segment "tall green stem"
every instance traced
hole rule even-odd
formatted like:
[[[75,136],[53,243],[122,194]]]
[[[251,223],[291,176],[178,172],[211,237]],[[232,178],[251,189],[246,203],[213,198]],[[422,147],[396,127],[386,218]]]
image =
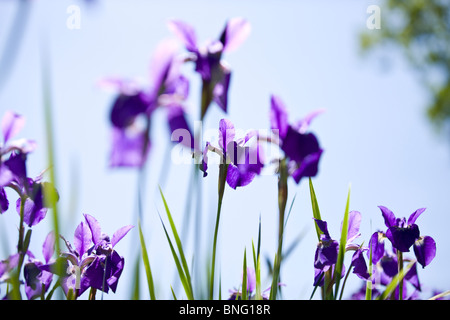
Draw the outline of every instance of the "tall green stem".
[[[213,246],[211,266],[210,288],[209,293],[209,299],[212,300],[214,296],[214,289],[215,267],[215,262],[217,242],[218,231],[221,211],[222,203],[225,187],[228,165],[227,163],[223,163],[219,165],[218,193],[218,204],[213,242]]]
[[[279,171],[278,192],[279,219],[278,241],[278,245],[276,257],[274,263],[274,267],[272,285],[270,295],[270,300],[275,300],[277,295],[278,283],[281,266],[282,256],[282,248],[284,229],[285,213],[287,201],[288,193],[288,187],[287,183],[288,177],[288,172],[285,158],[280,163]]]

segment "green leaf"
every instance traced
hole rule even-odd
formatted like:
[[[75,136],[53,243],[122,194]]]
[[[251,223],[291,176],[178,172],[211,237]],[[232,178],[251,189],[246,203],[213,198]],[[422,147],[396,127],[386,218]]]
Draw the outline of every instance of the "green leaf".
[[[140,300],[140,255],[138,254],[135,259],[134,274],[134,282],[132,287],[131,296],[131,300]]]
[[[376,299],[379,300],[383,300],[390,296],[390,295],[395,289],[398,285],[403,279],[404,277],[414,265],[417,261],[411,261],[408,265],[399,272],[398,271],[397,275],[392,278],[391,282],[387,285],[385,291]]]
[[[246,253],[246,249],[244,249],[243,269],[242,288],[242,300],[248,300],[247,283],[247,264]]]
[[[311,201],[313,216],[315,219],[322,220],[321,217],[319,208],[318,203],[315,192],[312,182],[311,178],[309,178],[309,184]],[[322,233],[322,232],[315,222],[316,233],[317,233],[318,240],[320,240],[320,236]]]
[[[174,299],[174,300],[178,300],[174,291],[172,287],[173,286],[170,286],[172,295]]]
[[[191,287],[188,282],[182,266],[176,252],[168,233],[166,228],[161,218],[160,216],[160,218],[161,222],[168,242],[174,259],[179,276],[180,280],[182,284],[188,299],[193,301],[193,296]]]
[[[148,286],[149,291],[151,300],[156,300],[154,287],[154,283],[151,270],[148,254],[145,243],[144,237],[143,235],[140,221],[138,222],[139,230],[139,234],[142,253],[143,263],[144,263]]]
[[[342,224],[341,237],[339,246],[339,250],[336,264],[334,277],[335,279],[335,299],[337,295],[339,289],[340,277],[343,267],[343,264],[345,252],[345,247],[347,242],[348,226],[349,207],[350,201],[350,186],[349,188],[344,217]]]
[[[160,192],[164,205],[167,216],[170,224],[175,241],[177,246],[181,261],[188,285],[189,285],[191,294],[193,292],[192,287],[190,274],[188,264],[187,264],[181,241],[177,231],[177,229],[174,222],[161,188],[159,188]]]

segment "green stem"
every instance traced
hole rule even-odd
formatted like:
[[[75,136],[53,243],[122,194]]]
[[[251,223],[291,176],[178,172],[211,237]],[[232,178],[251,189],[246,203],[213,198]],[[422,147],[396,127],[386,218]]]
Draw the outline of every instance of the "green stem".
[[[14,277],[12,289],[12,298],[15,300],[20,300],[22,299],[20,291],[20,275],[24,259],[26,252],[24,249],[24,209],[25,204],[26,196],[20,196],[20,204],[19,217],[20,215],[19,230],[18,243],[17,248],[19,256],[19,260]]]
[[[270,296],[271,300],[275,300],[277,295],[278,283],[281,266],[282,256],[282,249],[284,229],[285,213],[287,201],[288,193],[288,184],[287,186],[288,172],[285,158],[280,163],[280,174],[278,184],[278,195],[279,217],[278,244],[277,252],[276,257],[274,263],[274,271],[273,275],[272,286]]]
[[[95,298],[97,289],[93,288],[91,288],[89,295],[89,300],[96,300]]]
[[[225,187],[227,173],[228,163],[223,163],[219,165],[219,170],[218,193],[218,204],[213,242],[213,247],[212,256],[211,269],[210,282],[209,299],[211,300],[213,299],[215,267],[215,262],[217,242],[218,231],[221,211],[222,203]]]
[[[350,267],[347,272],[343,283],[341,289],[340,295],[339,296],[339,300],[342,300],[344,289],[352,267]]]
[[[401,251],[399,250],[397,250],[398,268],[398,273],[401,274],[403,270],[403,255]],[[399,282],[399,300],[403,300],[403,277]]]
[[[202,85],[201,100],[201,110],[200,119],[203,120],[206,114],[208,108],[211,103],[213,98],[212,94],[211,81],[203,81]]]

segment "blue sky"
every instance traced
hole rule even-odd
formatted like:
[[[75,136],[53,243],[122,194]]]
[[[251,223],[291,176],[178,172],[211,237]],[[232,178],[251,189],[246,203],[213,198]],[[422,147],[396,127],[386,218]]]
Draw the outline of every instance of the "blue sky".
[[[33,1],[31,14],[21,46],[7,83],[0,93],[0,110],[12,109],[26,116],[28,123],[20,136],[35,138],[40,147],[29,159],[29,171],[37,175],[45,166],[46,151],[42,99],[40,49],[45,38],[49,45],[55,125],[58,179],[61,196],[62,232],[70,240],[83,212],[96,216],[106,232],[111,234],[122,225],[135,223],[135,210],[137,175],[134,170],[112,170],[108,168],[109,140],[108,112],[113,95],[98,88],[95,82],[103,76],[146,77],[151,54],[159,41],[171,35],[165,24],[169,18],[179,18],[193,25],[202,40],[218,37],[227,19],[236,16],[246,17],[252,25],[251,35],[238,50],[224,57],[233,69],[229,100],[229,113],[225,115],[213,105],[205,121],[205,128],[216,128],[221,118],[228,117],[239,129],[268,129],[270,94],[278,94],[284,101],[293,122],[318,107],[328,110],[314,121],[312,127],[325,151],[321,162],[319,175],[313,179],[323,218],[328,221],[331,235],[338,237],[348,188],[351,183],[351,209],[362,212],[361,241],[367,242],[372,232],[385,227],[378,205],[385,205],[399,216],[407,216],[421,206],[428,208],[418,221],[422,234],[433,236],[437,243],[437,255],[432,264],[418,273],[425,285],[448,291],[450,282],[446,269],[450,259],[446,253],[449,200],[450,163],[448,142],[436,133],[424,114],[428,98],[417,77],[396,52],[384,50],[366,57],[359,55],[358,34],[366,29],[367,7],[378,1],[276,1],[138,1],[99,1],[89,6],[77,1]],[[225,191],[219,238],[219,266],[222,277],[223,294],[240,282],[244,248],[250,251],[252,239],[256,241],[259,215],[262,221],[262,253],[272,258],[276,250],[277,214],[276,176],[263,175],[243,189]],[[169,170],[164,192],[177,224],[181,225],[190,170],[189,166],[164,163],[164,153],[168,139],[164,113],[157,114],[152,130],[153,144],[148,166],[143,224],[160,296],[170,298],[170,285],[174,285],[175,267],[158,216],[163,209],[157,189],[160,170]],[[286,246],[301,233],[305,235],[282,269],[285,298],[308,299],[312,290],[313,260],[316,243],[307,183],[303,180],[300,185],[290,184],[289,195],[296,198],[286,231]],[[210,243],[216,208],[217,171],[213,168],[203,182],[203,222],[202,243]],[[118,293],[106,295],[107,299],[129,298],[137,236],[136,228],[116,248],[127,260]],[[3,1],[0,6],[0,46],[4,51],[4,40],[15,9],[15,1]],[[196,116],[199,102],[199,79],[190,66],[186,66],[186,73],[192,82],[187,110]],[[16,235],[12,226],[18,223],[17,215],[12,210],[0,217],[1,230],[9,235],[8,249],[13,250]],[[81,30],[70,30],[66,27],[67,7],[73,3],[81,7]],[[47,220],[35,227],[33,235],[37,253],[51,222]],[[188,256],[197,256],[190,236],[186,245]],[[348,283],[348,294],[361,283],[354,277]],[[390,59],[388,65],[380,62],[382,57]],[[144,299],[148,291],[142,289]]]

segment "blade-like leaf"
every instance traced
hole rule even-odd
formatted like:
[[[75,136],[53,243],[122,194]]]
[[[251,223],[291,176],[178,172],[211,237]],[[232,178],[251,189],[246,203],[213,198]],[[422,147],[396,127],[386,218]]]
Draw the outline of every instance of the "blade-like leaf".
[[[193,301],[193,295],[191,289],[191,287],[188,282],[182,266],[176,252],[168,233],[166,228],[161,218],[160,216],[160,218],[167,240],[169,245],[174,259],[179,276],[180,280],[182,284],[188,299]]]
[[[342,224],[341,237],[339,246],[339,250],[336,264],[334,277],[335,279],[335,299],[338,293],[341,274],[343,268],[343,264],[345,252],[345,249],[347,241],[348,227],[349,214],[350,194],[350,186],[349,188],[344,217]]]
[[[248,300],[247,281],[247,264],[246,253],[246,249],[244,249],[243,269],[242,286],[242,300]]]
[[[149,291],[151,300],[155,300],[156,298],[155,296],[154,283],[151,270],[148,254],[146,247],[144,238],[140,222],[139,223],[139,234],[141,246],[143,262],[144,263],[148,286]]]
[[[190,288],[190,292],[192,293],[193,292],[192,287],[190,274],[188,264],[187,264],[181,241],[178,234],[177,229],[174,222],[161,188],[159,188],[160,192],[164,205],[167,216],[170,224],[175,241],[177,246],[181,261],[184,272],[188,284]]]
[[[309,186],[310,190],[311,202],[313,214],[313,216],[315,219],[322,220],[321,217],[319,208],[318,203],[315,192],[312,182],[311,178],[309,178]],[[320,236],[322,233],[322,232],[318,226],[316,225],[318,224],[314,224],[315,226],[318,239],[319,240],[320,240]]]

